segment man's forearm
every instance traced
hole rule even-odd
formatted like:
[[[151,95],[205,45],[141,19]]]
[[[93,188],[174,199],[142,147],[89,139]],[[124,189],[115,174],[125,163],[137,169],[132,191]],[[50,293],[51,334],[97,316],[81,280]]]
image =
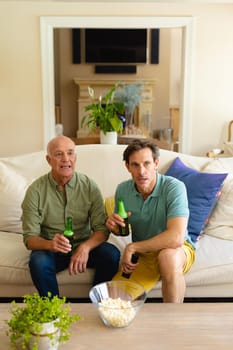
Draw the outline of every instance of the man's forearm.
[[[27,249],[32,250],[51,250],[51,241],[49,240],[47,240],[41,237],[35,236],[31,236],[27,239],[26,244]]]

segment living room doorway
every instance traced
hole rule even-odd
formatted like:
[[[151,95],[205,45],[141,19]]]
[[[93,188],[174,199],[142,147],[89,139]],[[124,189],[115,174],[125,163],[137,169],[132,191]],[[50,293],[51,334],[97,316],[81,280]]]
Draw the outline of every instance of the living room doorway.
[[[54,30],[54,55],[55,77],[55,89],[56,123],[60,124],[65,135],[71,137],[77,137],[83,115],[85,114],[84,107],[87,104],[86,89],[87,84],[93,83],[94,86],[109,86],[109,82],[123,82],[131,84],[140,84],[144,85],[144,101],[138,110],[136,125],[142,127],[141,132],[147,127],[148,135],[155,137],[159,137],[164,136],[166,130],[174,129],[173,139],[178,145],[179,123],[179,117],[175,119],[175,112],[179,113],[180,98],[181,63],[182,43],[182,28],[166,28],[158,29],[156,40],[152,39],[153,29],[145,29],[147,36],[143,44],[146,48],[146,57],[144,63],[132,63],[122,64],[112,63],[102,64],[86,62],[85,51],[85,38],[86,28],[78,29],[78,39],[73,34],[73,29],[65,28],[58,28]],[[110,71],[115,68],[135,68],[135,73],[114,73]],[[109,67],[110,72],[103,74],[96,73],[96,68]],[[156,52],[158,59],[153,59]],[[125,35],[129,31],[123,29]],[[99,89],[96,89],[96,98]],[[102,48],[100,52],[105,52]],[[134,27],[133,32],[137,31]],[[79,59],[75,59],[77,55]],[[105,32],[109,30],[104,29]],[[74,59],[74,52],[76,55]]]
[[[189,149],[191,114],[191,78],[192,56],[193,32],[193,18],[189,17],[102,17],[58,17],[41,17],[41,32],[42,54],[42,71],[43,93],[44,133],[44,144],[47,144],[48,140],[55,135],[55,112],[54,107],[55,103],[54,82],[54,29],[57,28],[101,28],[103,23],[105,28],[109,28],[113,27],[120,28],[145,28],[156,28],[181,27],[183,32],[182,59],[181,79],[180,90],[181,99],[180,104],[180,151],[188,153]]]

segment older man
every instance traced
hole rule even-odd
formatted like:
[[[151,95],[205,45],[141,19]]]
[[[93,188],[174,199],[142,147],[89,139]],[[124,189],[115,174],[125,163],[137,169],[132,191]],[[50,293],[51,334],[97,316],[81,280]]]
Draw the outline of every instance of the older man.
[[[49,292],[53,295],[60,295],[56,277],[56,273],[68,268],[71,275],[85,272],[87,267],[95,268],[95,273],[93,285],[111,279],[118,269],[120,254],[117,248],[106,241],[110,235],[105,225],[106,216],[104,210],[103,199],[99,189],[93,181],[85,175],[75,171],[76,156],[74,143],[70,138],[63,136],[57,136],[48,143],[46,159],[51,168],[50,172],[34,181],[28,189],[22,204],[22,215],[24,243],[31,252],[29,264],[32,279],[40,295],[45,296]],[[67,217],[71,217],[73,222],[74,243],[72,248],[69,241],[63,234]]]

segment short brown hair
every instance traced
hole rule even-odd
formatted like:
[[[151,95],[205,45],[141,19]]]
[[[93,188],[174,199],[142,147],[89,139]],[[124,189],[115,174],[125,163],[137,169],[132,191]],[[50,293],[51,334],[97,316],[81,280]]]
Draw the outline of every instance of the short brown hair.
[[[135,152],[139,151],[142,149],[146,148],[150,148],[152,152],[152,154],[153,160],[154,160],[158,159],[160,155],[160,151],[158,146],[154,144],[154,142],[150,140],[146,139],[133,139],[124,151],[123,155],[123,159],[128,165],[130,156]]]

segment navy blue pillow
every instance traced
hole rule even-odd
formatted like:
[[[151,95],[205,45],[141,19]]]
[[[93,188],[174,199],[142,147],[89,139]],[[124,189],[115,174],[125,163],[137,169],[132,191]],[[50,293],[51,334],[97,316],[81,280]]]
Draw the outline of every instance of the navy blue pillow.
[[[224,180],[228,174],[226,173],[220,174],[206,173],[198,171],[188,167],[177,157],[173,162],[167,171],[166,175],[174,177],[180,180],[185,184],[187,192],[190,214],[188,224],[188,230],[194,243],[202,232],[205,225],[219,197],[220,191],[222,187]]]

